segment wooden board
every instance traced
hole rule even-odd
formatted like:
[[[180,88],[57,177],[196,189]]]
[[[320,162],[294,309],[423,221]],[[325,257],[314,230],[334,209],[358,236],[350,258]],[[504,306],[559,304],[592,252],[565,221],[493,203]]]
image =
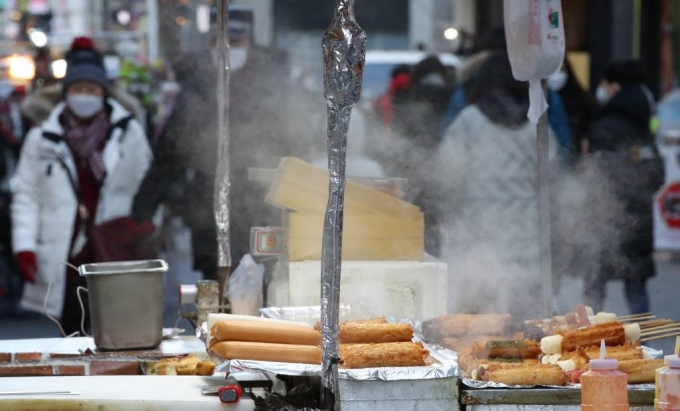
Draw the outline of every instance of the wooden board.
[[[423,261],[424,257],[424,239],[343,239],[342,259],[350,261]],[[294,261],[321,260],[322,243],[321,239],[313,239],[291,238],[289,244],[289,260]]]
[[[268,193],[266,199],[267,203],[289,210],[301,212],[325,212],[327,206],[329,177],[328,171],[292,157],[282,159],[277,176]],[[396,213],[407,214],[420,212],[419,207],[358,183],[347,181],[345,195],[345,211],[351,211],[369,213]]]
[[[343,239],[373,239],[418,238],[424,238],[424,216],[422,212],[408,214],[362,213],[351,211],[346,211],[344,216]],[[289,236],[294,238],[322,239],[325,213],[290,212],[289,217]]]
[[[424,217],[423,213],[401,214],[394,214],[360,213],[349,211],[345,213],[343,235],[343,259],[355,261],[422,261],[424,257]],[[321,248],[324,218],[324,213],[294,213],[289,214],[289,257],[291,261],[319,260],[321,256]]]

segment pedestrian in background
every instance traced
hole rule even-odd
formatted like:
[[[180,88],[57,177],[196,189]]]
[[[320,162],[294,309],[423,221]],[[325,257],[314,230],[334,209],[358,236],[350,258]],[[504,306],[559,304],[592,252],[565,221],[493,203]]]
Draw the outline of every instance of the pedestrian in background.
[[[528,318],[535,314],[536,304],[540,291],[539,231],[537,218],[538,208],[535,185],[537,171],[536,126],[528,121],[526,114],[529,108],[528,83],[514,80],[507,52],[497,52],[488,57],[478,73],[478,81],[469,90],[469,104],[458,116],[447,132],[438,154],[440,206],[443,219],[442,257],[449,265],[452,276],[449,280],[449,312],[491,313],[506,312]],[[550,158],[556,171],[557,143],[552,132],[550,138]]]
[[[547,84],[552,93],[557,93],[561,99],[562,104],[566,113],[571,136],[572,147],[562,147],[572,158],[581,152],[582,141],[586,138],[596,110],[596,103],[588,93],[584,90],[576,76],[568,59],[565,59],[562,68],[557,72],[548,78]]]
[[[127,246],[144,230],[129,219],[133,198],[151,161],[151,151],[142,127],[119,103],[108,97],[109,87],[102,55],[95,50],[91,39],[81,38],[76,40],[66,57],[68,67],[63,82],[64,96],[42,125],[31,130],[22,149],[16,177],[16,184],[12,207],[13,245],[20,269],[26,282],[21,303],[22,308],[61,318],[63,332],[68,335],[81,330],[81,311],[76,288],[86,285],[78,273],[58,264],[66,262],[75,265],[133,258]],[[84,307],[87,312],[88,304],[85,298]]]
[[[486,33],[482,40],[479,52],[469,58],[459,71],[457,77],[458,83],[441,118],[441,133],[446,134],[448,129],[465,107],[469,104],[469,94],[474,87],[484,87],[475,83],[480,81],[478,72],[488,57],[498,52],[505,52],[507,48],[504,26],[498,26]],[[554,133],[560,146],[560,152],[565,160],[569,159],[573,144],[572,133],[567,112],[560,93],[552,88],[548,88],[547,99],[549,104],[548,115],[550,126]]]
[[[610,184],[612,190],[623,209],[623,214],[620,218],[623,232],[617,242],[606,249],[600,257],[601,269],[585,279],[585,301],[597,311],[603,307],[607,281],[614,279],[624,279],[627,303],[632,314],[649,312],[650,306],[646,280],[655,275],[655,265],[652,257],[653,247],[653,222],[652,205],[653,197],[664,182],[664,168],[653,137],[650,131],[650,119],[655,110],[655,102],[652,94],[645,84],[647,77],[643,66],[636,60],[612,62],[606,69],[600,85],[597,90],[597,98],[601,106],[589,133],[589,150],[600,172]],[[592,200],[597,202],[598,192],[591,192]]]

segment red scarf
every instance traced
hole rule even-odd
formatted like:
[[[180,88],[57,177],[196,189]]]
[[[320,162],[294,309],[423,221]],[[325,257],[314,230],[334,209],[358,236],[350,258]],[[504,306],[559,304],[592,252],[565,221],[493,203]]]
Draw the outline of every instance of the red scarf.
[[[101,154],[101,150],[108,136],[110,122],[107,114],[104,110],[97,114],[87,123],[81,122],[70,110],[66,109],[64,113],[65,125],[65,141],[76,157],[76,160],[87,163],[98,182],[102,182],[107,172]]]

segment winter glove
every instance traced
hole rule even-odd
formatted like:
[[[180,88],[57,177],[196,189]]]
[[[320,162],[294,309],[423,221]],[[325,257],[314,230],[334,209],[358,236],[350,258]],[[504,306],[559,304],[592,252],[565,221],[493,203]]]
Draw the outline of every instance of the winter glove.
[[[19,268],[24,277],[25,281],[31,283],[35,283],[38,269],[38,266],[36,254],[32,251],[22,251],[17,254],[17,260]]]

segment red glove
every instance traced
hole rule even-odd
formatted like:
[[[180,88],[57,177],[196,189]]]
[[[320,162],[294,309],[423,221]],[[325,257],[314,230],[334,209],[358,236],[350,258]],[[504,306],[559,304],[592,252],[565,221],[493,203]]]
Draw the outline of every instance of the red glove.
[[[32,251],[22,251],[17,254],[17,260],[20,270],[24,277],[25,281],[32,283],[36,283],[36,275],[38,270],[38,266],[36,254]]]

